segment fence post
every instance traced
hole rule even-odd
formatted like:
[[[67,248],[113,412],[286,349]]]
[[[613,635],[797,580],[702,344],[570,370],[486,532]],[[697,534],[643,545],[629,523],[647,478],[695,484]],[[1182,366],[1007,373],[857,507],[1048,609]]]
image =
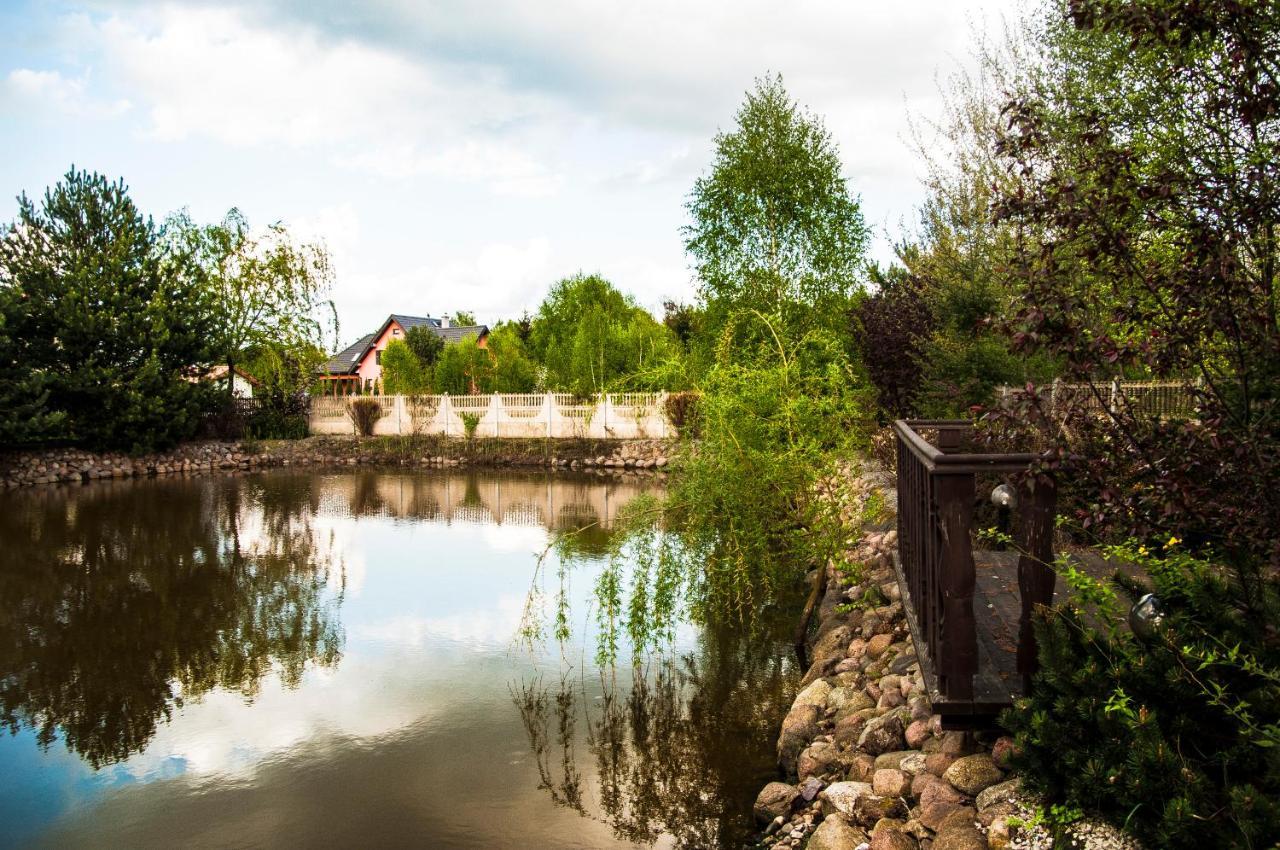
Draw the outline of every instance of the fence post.
[[[553,396],[549,391],[544,394],[543,406],[546,420],[546,426],[545,433],[547,438],[550,439],[552,435],[552,412]]]
[[[1024,676],[1025,684],[1029,687],[1031,674],[1035,672],[1038,662],[1032,620],[1032,615],[1036,606],[1052,604],[1056,574],[1054,567],[1053,545],[1056,505],[1056,483],[1051,476],[1043,475],[1031,479],[1022,485],[1019,497],[1020,528],[1018,545],[1022,552],[1018,564],[1018,578],[1021,608],[1017,654],[1017,670]]]
[[[447,439],[450,435],[451,404],[449,395],[447,392],[442,395],[440,405],[443,412],[444,420],[444,435]]]
[[[490,397],[489,409],[494,421],[494,437],[497,438],[501,436],[500,427],[501,421],[502,401],[500,397],[497,393],[492,393]]]
[[[970,539],[970,529],[973,521],[975,494],[975,476],[971,474],[948,474],[934,476],[941,547],[940,555],[942,602],[941,633],[937,671],[939,690],[951,699],[972,700],[974,692],[973,680],[978,667],[976,623],[973,607],[976,584],[976,573]]]
[[[1111,383],[1110,394],[1110,401],[1108,411],[1112,414],[1116,414],[1117,402],[1117,398],[1119,394],[1119,382],[1118,378],[1113,378]]]

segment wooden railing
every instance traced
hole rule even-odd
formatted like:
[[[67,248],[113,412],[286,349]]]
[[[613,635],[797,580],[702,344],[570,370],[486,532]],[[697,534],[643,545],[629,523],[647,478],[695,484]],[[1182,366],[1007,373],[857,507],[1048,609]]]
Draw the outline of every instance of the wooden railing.
[[[933,674],[938,692],[949,701],[974,700],[974,680],[979,671],[978,630],[974,602],[976,579],[972,532],[978,497],[975,484],[979,475],[999,476],[1016,488],[1018,519],[1015,535],[1019,552],[1018,579],[1021,608],[1016,670],[1025,677],[1035,670],[1036,655],[1030,617],[1035,605],[1052,603],[1055,574],[1051,567],[1056,489],[1052,479],[1023,475],[1036,457],[1028,453],[992,454],[962,451],[962,443],[973,425],[966,421],[899,420],[893,424],[897,440],[897,483],[900,581],[925,675]],[[924,434],[934,434],[932,443]]]

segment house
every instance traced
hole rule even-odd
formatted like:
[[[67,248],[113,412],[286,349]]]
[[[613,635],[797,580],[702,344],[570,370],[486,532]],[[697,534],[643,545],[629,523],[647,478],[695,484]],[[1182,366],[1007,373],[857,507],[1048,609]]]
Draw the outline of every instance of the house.
[[[231,391],[233,397],[247,399],[254,397],[254,388],[261,384],[258,380],[237,366],[234,370],[232,378]],[[217,384],[222,391],[226,391],[227,364],[221,364],[210,369],[199,377],[200,380]]]
[[[467,336],[476,336],[480,346],[485,347],[489,329],[486,325],[456,326],[447,319],[391,314],[376,332],[363,336],[357,342],[330,358],[318,371],[324,395],[347,395],[376,387],[381,377],[381,356],[390,341],[405,338],[411,328],[426,327],[447,343],[457,343]]]

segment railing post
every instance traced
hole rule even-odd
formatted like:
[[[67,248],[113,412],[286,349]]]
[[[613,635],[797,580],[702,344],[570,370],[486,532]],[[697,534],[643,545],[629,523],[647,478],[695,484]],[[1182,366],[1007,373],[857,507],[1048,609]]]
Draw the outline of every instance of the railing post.
[[[1053,538],[1055,527],[1056,499],[1056,482],[1049,476],[1043,475],[1031,479],[1022,486],[1019,501],[1020,529],[1018,575],[1021,609],[1017,655],[1017,669],[1024,677],[1028,686],[1031,674],[1037,669],[1038,663],[1032,620],[1034,609],[1037,605],[1050,605],[1053,599],[1056,574],[1053,564]]]
[[[970,535],[974,512],[975,478],[974,474],[941,474],[934,477],[941,542],[942,623],[937,670],[939,690],[951,699],[973,699],[973,677],[977,671],[977,648],[976,625],[973,607],[976,578]]]

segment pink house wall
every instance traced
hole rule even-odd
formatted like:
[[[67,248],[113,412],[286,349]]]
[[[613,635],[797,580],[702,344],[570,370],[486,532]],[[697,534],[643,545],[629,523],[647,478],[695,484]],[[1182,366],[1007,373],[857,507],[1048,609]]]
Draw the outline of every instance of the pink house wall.
[[[385,349],[389,341],[393,339],[404,339],[405,332],[397,322],[392,321],[386,329],[369,350],[360,364],[357,373],[362,381],[376,381],[380,379],[381,367],[377,362],[377,352]]]

